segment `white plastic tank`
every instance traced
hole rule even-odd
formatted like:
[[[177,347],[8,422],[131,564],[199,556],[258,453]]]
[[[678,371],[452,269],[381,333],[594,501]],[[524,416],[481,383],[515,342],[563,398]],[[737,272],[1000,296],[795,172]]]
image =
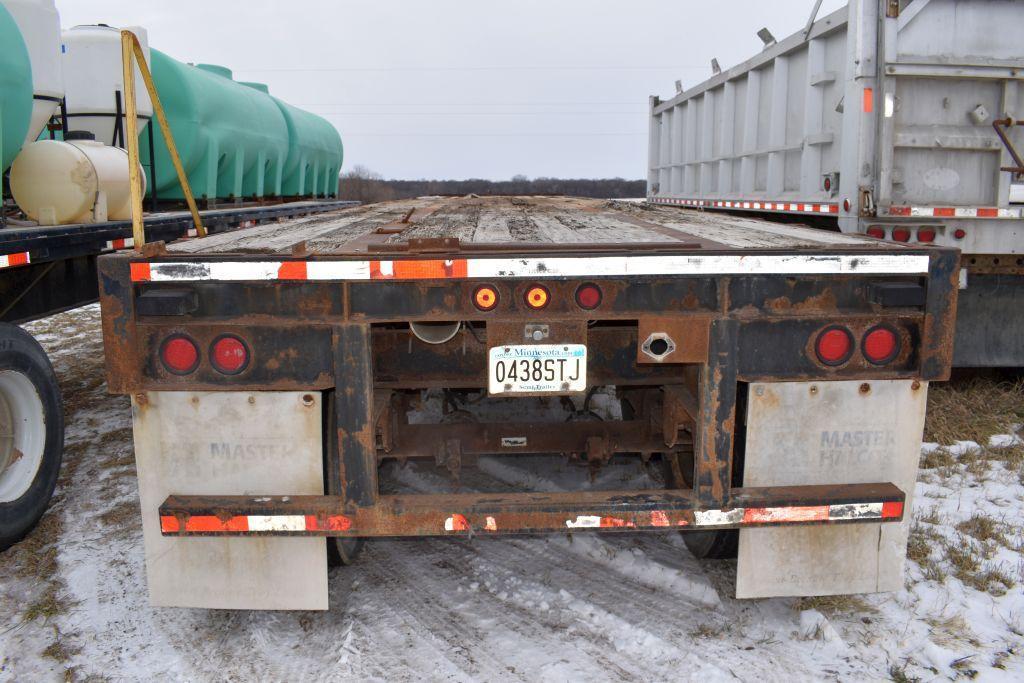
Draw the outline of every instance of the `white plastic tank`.
[[[109,220],[127,220],[131,218],[131,202],[128,155],[125,149],[108,146],[93,140],[75,140],[63,141],[42,140],[26,146],[12,164],[10,175],[10,185],[13,198],[27,217],[41,225],[58,225],[103,222]],[[140,166],[145,195],[145,175]]]
[[[98,142],[124,147],[124,89],[120,29],[104,25],[82,25],[63,32],[63,67],[66,86],[66,107],[69,131],[87,131],[93,134]],[[153,114],[152,104],[140,73],[136,70],[136,99],[140,133]],[[138,37],[148,64],[150,56],[147,30],[141,27],[125,27]]]
[[[58,110],[60,101],[64,96],[64,80],[62,72],[60,19],[54,0],[0,0],[11,14],[18,25],[29,52],[33,77],[34,103],[31,122],[25,144],[37,139],[49,120]]]

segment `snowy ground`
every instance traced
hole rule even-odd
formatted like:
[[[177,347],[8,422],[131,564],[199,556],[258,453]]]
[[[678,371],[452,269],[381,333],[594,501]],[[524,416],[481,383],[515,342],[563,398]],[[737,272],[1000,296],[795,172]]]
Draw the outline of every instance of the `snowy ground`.
[[[607,536],[588,535],[461,540],[372,541],[354,567],[331,570],[331,610],[326,613],[241,613],[189,610],[154,610],[147,606],[127,399],[105,394],[97,309],[93,307],[31,325],[54,359],[68,406],[66,461],[55,505],[27,541],[0,556],[0,679],[21,680],[250,680],[658,680],[985,679],[1024,679],[1024,598],[1022,444],[1007,434],[987,443],[925,448],[906,586],[900,593],[832,599],[738,601],[731,597],[735,563],[695,561],[677,535]],[[553,488],[573,472],[565,465],[537,477],[525,472],[523,461],[483,460],[480,472],[464,478],[464,489]],[[418,490],[448,485],[434,470],[412,468],[390,473],[400,485]],[[647,473],[633,464],[605,470],[596,485],[646,481]]]

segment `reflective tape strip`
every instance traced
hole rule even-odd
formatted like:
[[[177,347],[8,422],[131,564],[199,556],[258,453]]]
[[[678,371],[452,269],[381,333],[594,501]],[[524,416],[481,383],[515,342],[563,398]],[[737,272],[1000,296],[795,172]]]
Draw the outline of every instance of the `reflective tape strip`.
[[[250,515],[236,516],[226,519],[210,515],[194,515],[187,519],[184,531],[195,533],[220,533],[271,532],[344,531],[351,528],[351,519],[338,515],[327,516],[322,525],[316,515]],[[182,531],[180,521],[175,516],[161,516],[161,532],[166,533],[177,533]]]
[[[106,242],[107,249],[116,250],[120,250],[130,248],[134,248],[134,238],[124,238]]]
[[[741,210],[758,210],[821,214],[839,214],[839,205],[834,203],[804,202],[780,202],[773,200],[745,200],[682,199],[662,197],[651,197],[648,201],[655,204],[663,204],[696,207]]]
[[[894,217],[952,218],[983,218],[1016,219],[1024,218],[1024,209],[1018,208],[976,207],[931,207],[909,206],[890,206],[882,210],[882,215]]]
[[[30,263],[30,256],[29,252],[21,252],[12,254],[0,255],[0,268],[16,267],[17,266],[26,265]]]
[[[272,281],[417,280],[482,278],[491,279],[522,278],[705,275],[894,274],[928,274],[929,262],[928,255],[866,254],[862,255],[792,254],[735,255],[544,257],[505,259],[410,260],[402,261],[261,261],[132,263],[131,272],[133,282],[218,281],[232,282],[251,281]]]
[[[833,505],[829,506],[829,520],[848,519],[882,518],[883,503],[861,503],[859,504],[849,504]]]

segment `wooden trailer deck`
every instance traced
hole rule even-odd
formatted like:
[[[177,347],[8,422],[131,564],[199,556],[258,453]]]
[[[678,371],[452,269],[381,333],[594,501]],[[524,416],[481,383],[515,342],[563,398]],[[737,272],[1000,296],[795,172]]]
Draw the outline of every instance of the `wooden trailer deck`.
[[[825,251],[839,249],[902,250],[906,247],[869,238],[781,224],[727,214],[658,207],[629,202],[559,197],[478,197],[444,198],[431,197],[367,205],[308,217],[292,219],[167,246],[170,254],[210,255],[214,254],[319,255],[342,255],[384,250],[417,239],[458,238],[460,245],[587,244],[654,244],[706,250],[773,249]]]

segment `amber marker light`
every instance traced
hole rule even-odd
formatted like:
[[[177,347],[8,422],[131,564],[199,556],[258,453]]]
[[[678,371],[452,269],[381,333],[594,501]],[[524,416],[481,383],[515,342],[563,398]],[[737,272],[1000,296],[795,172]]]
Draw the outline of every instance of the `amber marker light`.
[[[549,292],[545,287],[538,285],[534,285],[527,290],[525,298],[526,302],[529,307],[537,310],[545,308],[548,304],[550,300],[550,296]]]
[[[490,286],[485,285],[477,288],[474,293],[473,297],[473,301],[476,308],[482,311],[491,311],[499,304],[499,296],[496,290]]]

